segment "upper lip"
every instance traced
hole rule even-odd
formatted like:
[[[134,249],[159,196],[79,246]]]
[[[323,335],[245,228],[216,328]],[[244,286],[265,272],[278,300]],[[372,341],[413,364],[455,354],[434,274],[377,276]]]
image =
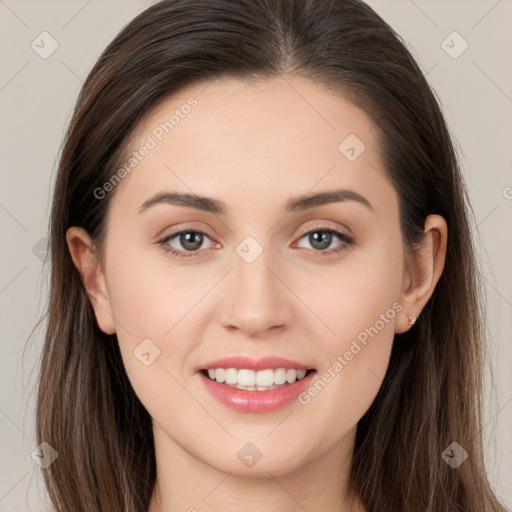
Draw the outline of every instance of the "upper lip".
[[[221,368],[251,369],[255,371],[267,369],[276,369],[280,368],[291,369],[300,369],[307,370],[312,369],[311,367],[289,359],[279,357],[269,356],[263,357],[258,359],[254,359],[246,356],[232,356],[212,361],[197,369],[202,370]]]

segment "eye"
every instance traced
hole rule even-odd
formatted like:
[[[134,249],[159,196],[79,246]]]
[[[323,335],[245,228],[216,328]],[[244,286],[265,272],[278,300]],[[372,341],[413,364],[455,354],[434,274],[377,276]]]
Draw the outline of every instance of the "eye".
[[[206,238],[211,239],[209,235],[203,231],[190,229],[185,229],[169,235],[158,242],[164,249],[166,251],[178,257],[190,257],[196,255],[200,249],[204,249],[203,244]],[[182,247],[176,248],[171,242]]]
[[[183,229],[167,236],[158,242],[163,248],[167,252],[179,258],[191,257],[197,255],[201,250],[205,250],[204,243],[206,239],[213,239],[208,233],[195,229]],[[349,246],[354,244],[354,240],[349,236],[335,229],[326,227],[322,227],[312,229],[302,235],[299,240],[305,239],[310,245],[307,249],[313,251],[314,256],[328,255],[340,252]],[[337,237],[340,242],[337,247],[328,250]],[[212,243],[212,247],[219,244]],[[297,243],[294,245],[304,247]]]
[[[354,241],[351,237],[339,231],[332,228],[322,227],[315,228],[305,233],[299,240],[305,239],[307,243],[311,246],[307,248],[319,253],[331,254],[340,252],[348,246],[353,245]],[[337,237],[341,241],[335,249],[327,250]]]

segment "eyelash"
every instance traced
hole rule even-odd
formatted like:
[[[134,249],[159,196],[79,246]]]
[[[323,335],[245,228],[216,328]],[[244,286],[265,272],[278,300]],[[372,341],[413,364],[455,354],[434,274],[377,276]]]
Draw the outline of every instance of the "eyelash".
[[[351,246],[355,243],[353,238],[335,229],[326,227],[315,227],[301,234],[299,240],[312,233],[318,232],[322,232],[336,235],[343,243],[338,248],[329,250],[323,250],[307,249],[313,252],[314,257],[322,257],[342,252],[347,246]],[[192,233],[204,235],[212,240],[212,237],[207,232],[197,229],[189,229],[185,228],[167,236],[158,242],[166,252],[171,254],[179,258],[186,258],[196,256],[199,251],[181,251],[167,245],[166,244],[171,240],[184,233]]]

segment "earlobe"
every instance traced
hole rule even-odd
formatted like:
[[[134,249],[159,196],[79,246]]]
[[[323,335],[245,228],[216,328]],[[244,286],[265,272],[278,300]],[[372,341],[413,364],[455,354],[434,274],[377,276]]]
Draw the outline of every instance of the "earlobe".
[[[446,256],[448,229],[445,219],[439,215],[432,214],[427,217],[424,228],[424,240],[421,246],[417,248],[411,258],[411,267],[405,288],[402,292],[400,302],[403,307],[402,313],[397,319],[394,332],[399,333],[405,332],[411,328],[420,316],[422,310],[432,295],[444,268]]]
[[[95,250],[94,245],[87,231],[80,227],[72,227],[67,230],[66,237],[67,244],[74,264],[80,274],[83,283],[94,310],[97,321],[101,330],[107,334],[111,334],[115,333],[115,322],[106,286],[105,277],[101,267],[101,263]]]

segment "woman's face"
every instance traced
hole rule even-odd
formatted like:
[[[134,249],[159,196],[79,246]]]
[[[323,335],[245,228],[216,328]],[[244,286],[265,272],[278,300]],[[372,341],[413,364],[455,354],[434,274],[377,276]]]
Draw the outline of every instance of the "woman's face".
[[[105,190],[115,194],[110,205],[104,256],[104,282],[108,300],[101,306],[112,313],[111,327],[101,326],[116,331],[123,359],[134,390],[153,419],[156,449],[168,454],[185,453],[221,471],[252,475],[283,474],[318,460],[337,459],[351,450],[357,423],[374,400],[386,371],[395,332],[406,314],[400,299],[407,285],[396,192],[384,176],[376,141],[377,129],[364,112],[316,83],[296,77],[286,76],[252,83],[222,80],[190,87],[164,102],[139,125],[129,148],[137,153]],[[209,379],[204,370],[216,368],[217,379],[267,386],[296,378],[294,370],[310,370],[299,383],[279,385],[275,390],[242,390]],[[331,196],[309,201],[303,198],[327,193]],[[188,195],[179,200],[170,194]]]

